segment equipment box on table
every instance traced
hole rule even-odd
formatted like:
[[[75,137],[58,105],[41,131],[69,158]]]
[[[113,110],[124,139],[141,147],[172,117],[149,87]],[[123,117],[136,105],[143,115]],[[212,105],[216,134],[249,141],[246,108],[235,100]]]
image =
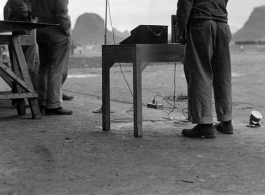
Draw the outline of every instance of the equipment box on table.
[[[168,26],[149,25],[139,25],[139,26],[132,30],[131,32],[131,36],[119,43],[121,44],[167,44],[168,42]]]

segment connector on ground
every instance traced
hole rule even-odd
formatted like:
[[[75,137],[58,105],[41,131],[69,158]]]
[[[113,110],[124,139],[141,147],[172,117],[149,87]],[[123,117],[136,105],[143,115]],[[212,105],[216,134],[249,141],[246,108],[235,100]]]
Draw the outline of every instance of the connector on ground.
[[[162,104],[148,103],[147,106],[149,108],[159,109],[163,109],[163,105]]]

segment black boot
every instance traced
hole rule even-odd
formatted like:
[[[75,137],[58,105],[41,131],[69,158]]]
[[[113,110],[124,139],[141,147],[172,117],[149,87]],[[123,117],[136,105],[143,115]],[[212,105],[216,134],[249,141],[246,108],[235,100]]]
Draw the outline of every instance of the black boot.
[[[69,101],[73,99],[75,97],[73,96],[69,96],[63,93],[62,98],[64,101]]]
[[[47,109],[47,107],[45,111],[46,115],[70,115],[74,112],[71,110],[62,108],[63,107],[52,109]]]
[[[232,121],[224,121],[222,122],[221,122],[217,124],[214,125],[216,126],[214,126],[217,131],[222,133],[225,134],[232,134],[234,133],[233,128]]]
[[[215,138],[215,130],[213,126],[213,124],[199,124],[194,127],[195,128],[189,129],[184,129],[182,130],[182,134],[187,137],[199,138],[203,137],[206,138]]]

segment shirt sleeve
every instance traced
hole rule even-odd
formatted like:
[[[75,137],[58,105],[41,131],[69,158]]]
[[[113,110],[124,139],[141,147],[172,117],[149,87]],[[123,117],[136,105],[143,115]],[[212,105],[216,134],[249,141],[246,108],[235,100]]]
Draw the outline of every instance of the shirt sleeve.
[[[190,15],[193,5],[194,0],[178,0],[177,7],[177,25],[179,29],[187,29],[187,27]]]
[[[25,18],[29,17],[29,11],[30,11],[28,7],[23,0],[13,0],[12,2],[11,0],[11,5],[19,15],[23,16]]]
[[[62,29],[66,34],[66,35],[70,35],[71,24],[70,17],[68,14],[68,0],[58,0],[57,3],[57,9],[56,16],[57,20],[60,25],[60,26]]]
[[[31,7],[32,17],[35,18],[36,16],[35,3],[35,1],[33,0],[30,2],[32,3]]]

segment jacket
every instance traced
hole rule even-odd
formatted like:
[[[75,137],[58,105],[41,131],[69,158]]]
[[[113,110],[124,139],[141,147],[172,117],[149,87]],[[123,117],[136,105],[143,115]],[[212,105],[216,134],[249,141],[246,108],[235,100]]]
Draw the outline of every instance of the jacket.
[[[177,24],[179,29],[187,29],[189,21],[195,19],[201,19],[216,20],[227,23],[228,19],[227,17],[228,15],[226,7],[227,5],[228,0],[178,0],[177,9]]]
[[[33,17],[37,17],[38,19],[38,23],[40,23],[59,24],[61,29],[65,35],[70,35],[71,24],[70,17],[68,14],[68,0],[32,0],[32,13]]]

